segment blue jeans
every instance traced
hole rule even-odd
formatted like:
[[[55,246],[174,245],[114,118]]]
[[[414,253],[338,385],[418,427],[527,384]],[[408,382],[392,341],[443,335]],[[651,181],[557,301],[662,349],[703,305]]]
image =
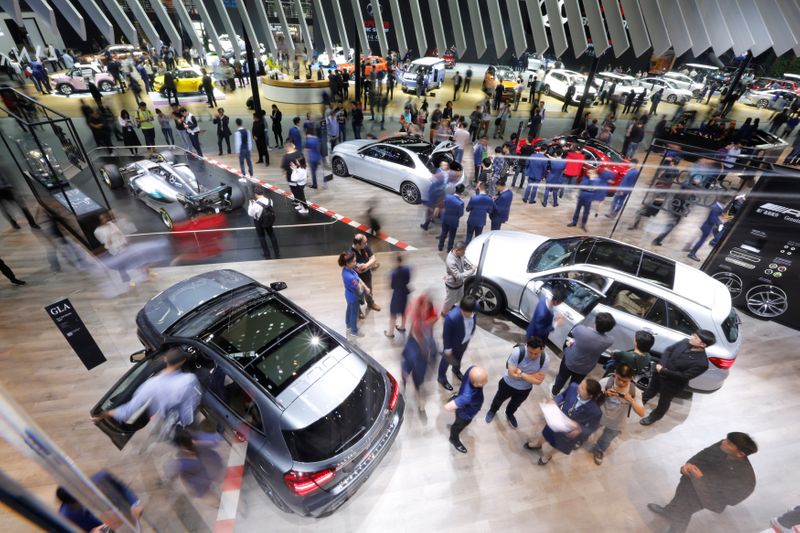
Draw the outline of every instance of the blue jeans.
[[[240,169],[243,176],[245,176],[245,163],[246,161],[249,171],[249,175],[252,176],[253,174],[253,165],[251,157],[251,151],[245,148],[240,149],[239,155],[239,159]]]
[[[630,142],[628,146],[626,153],[626,157],[631,158],[634,156],[639,144],[638,142]]]
[[[317,186],[317,170],[321,161],[317,160],[315,161],[309,161],[310,171],[311,169],[312,186],[316,188]]]
[[[467,227],[466,242],[467,244],[471,241],[473,237],[476,237],[482,233],[484,227],[483,225],[479,226],[475,226],[468,223]]]
[[[165,140],[166,144],[170,145],[174,145],[175,143],[173,131],[171,128],[162,128],[162,132],[165,138]]]
[[[580,224],[585,227],[590,213],[592,200],[591,199],[582,197],[579,195],[574,213],[573,212],[572,224],[577,224],[581,209],[583,209],[583,212]]]
[[[611,443],[621,432],[621,430],[617,430],[606,427],[604,427],[602,433],[600,437],[597,441],[594,447],[594,451],[604,452],[607,450]]]
[[[626,199],[629,193],[625,192],[626,193],[617,193],[614,195],[610,209],[612,214],[615,215],[621,210]]]
[[[700,239],[696,242],[694,246],[691,250],[690,255],[696,255],[697,252],[711,234],[714,226],[709,227],[709,226],[704,225],[700,227],[701,231],[701,235]]]
[[[459,147],[455,147],[453,150],[453,158],[456,162],[461,163],[464,154],[464,150],[463,149]]]
[[[532,203],[536,201],[540,180],[529,179],[525,192],[523,196],[523,201]]]
[[[441,232],[439,236],[439,241],[438,246],[439,250],[443,249],[445,239],[447,236],[447,252],[451,251],[453,247],[457,229],[459,225],[449,225],[444,222],[442,222]]]
[[[346,326],[349,331],[354,334],[358,333],[358,325],[357,325],[359,309],[359,302],[347,302],[346,313]]]

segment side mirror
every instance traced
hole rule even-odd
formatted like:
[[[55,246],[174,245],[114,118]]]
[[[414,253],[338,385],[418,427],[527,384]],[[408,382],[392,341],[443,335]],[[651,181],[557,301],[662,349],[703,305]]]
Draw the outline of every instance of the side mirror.
[[[278,281],[270,283],[270,288],[275,291],[281,291],[287,288],[287,284],[285,282],[281,281]]]
[[[131,363],[137,363],[143,361],[147,356],[146,350],[142,348],[142,350],[135,352],[129,356],[129,359]]]

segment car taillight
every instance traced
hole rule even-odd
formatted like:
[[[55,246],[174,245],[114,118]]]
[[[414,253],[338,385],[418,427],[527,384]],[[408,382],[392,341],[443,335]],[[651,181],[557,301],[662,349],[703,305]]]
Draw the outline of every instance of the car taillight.
[[[735,358],[730,359],[726,359],[714,357],[708,357],[708,361],[717,367],[721,369],[727,369],[733,366],[735,362]]]
[[[390,398],[388,403],[388,407],[391,411],[395,409],[399,396],[399,387],[398,383],[391,373],[387,372],[387,375],[390,381],[391,385],[391,393]]]
[[[333,479],[334,475],[334,471],[330,469],[326,469],[318,472],[309,473],[305,472],[297,472],[292,470],[284,474],[284,480],[287,486],[296,494],[300,496],[304,496],[317,490],[323,485]]]

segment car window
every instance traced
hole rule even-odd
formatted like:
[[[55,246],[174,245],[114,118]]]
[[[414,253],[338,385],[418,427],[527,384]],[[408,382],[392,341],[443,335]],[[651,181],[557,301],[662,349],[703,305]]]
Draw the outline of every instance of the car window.
[[[585,316],[597,302],[603,297],[587,286],[570,279],[558,279],[548,281],[543,285],[552,292],[557,287],[561,289],[565,295],[564,304]]]
[[[642,256],[642,251],[636,248],[611,241],[597,240],[585,262],[591,264],[608,267],[628,273],[633,275],[637,275]]]
[[[361,154],[367,157],[370,157],[378,159],[384,159],[384,152],[383,147],[378,146],[374,146],[368,148],[361,152]]]
[[[616,309],[641,318],[645,318],[651,310],[658,300],[655,296],[640,289],[631,287],[623,284],[617,284],[615,289],[610,296],[610,306]]]
[[[673,287],[675,275],[675,261],[647,253],[644,253],[638,275],[639,277],[647,279],[669,288]]]
[[[740,320],[734,308],[732,308],[726,319],[722,322],[721,327],[724,334],[727,340],[732,343],[738,341]]]
[[[263,429],[261,414],[257,404],[248,392],[243,389],[233,378],[224,371],[218,368],[214,373],[213,380],[214,384],[210,387],[212,391],[222,402],[229,409],[240,419],[252,427],[260,431]]]
[[[574,270],[566,272],[567,277],[583,283],[599,291],[603,291],[607,283],[607,278],[598,274],[580,270]]]
[[[554,239],[547,241],[537,248],[532,255],[528,265],[528,272],[539,272],[550,269],[573,264],[574,261],[573,256],[582,243],[587,242],[585,239],[575,238],[569,238],[565,239]]]
[[[412,168],[414,167],[414,163],[408,154],[402,150],[395,147],[386,146],[384,147],[385,155],[384,160],[392,163]]]
[[[690,317],[688,314],[673,304],[669,302],[667,304],[667,311],[669,323],[668,328],[679,331],[687,335],[691,335],[699,329],[695,322]]]
[[[667,312],[665,300],[659,299],[652,307],[650,311],[645,318],[648,321],[663,327],[668,327],[667,316]]]

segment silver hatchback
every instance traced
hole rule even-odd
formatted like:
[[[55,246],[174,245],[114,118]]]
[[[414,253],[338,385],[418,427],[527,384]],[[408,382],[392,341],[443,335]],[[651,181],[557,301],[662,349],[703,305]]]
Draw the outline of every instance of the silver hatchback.
[[[708,329],[716,335],[718,342],[706,350],[710,364],[708,370],[690,382],[690,388],[704,393],[720,389],[740,349],[739,319],[731,303],[730,295],[723,284],[700,271],[665,257],[610,239],[587,236],[552,239],[543,236],[511,231],[493,231],[474,238],[466,249],[466,259],[479,266],[477,276],[468,282],[481,300],[484,311],[491,314],[505,310],[528,321],[540,299],[558,287],[568,296],[556,309],[564,318],[548,339],[560,348],[574,326],[584,323],[594,324],[594,317],[601,312],[612,313],[617,323],[611,334],[615,340],[609,351],[632,349],[635,331],[642,329],[650,331],[656,339],[652,352],[657,356],[668,346],[688,337],[698,329]]]

